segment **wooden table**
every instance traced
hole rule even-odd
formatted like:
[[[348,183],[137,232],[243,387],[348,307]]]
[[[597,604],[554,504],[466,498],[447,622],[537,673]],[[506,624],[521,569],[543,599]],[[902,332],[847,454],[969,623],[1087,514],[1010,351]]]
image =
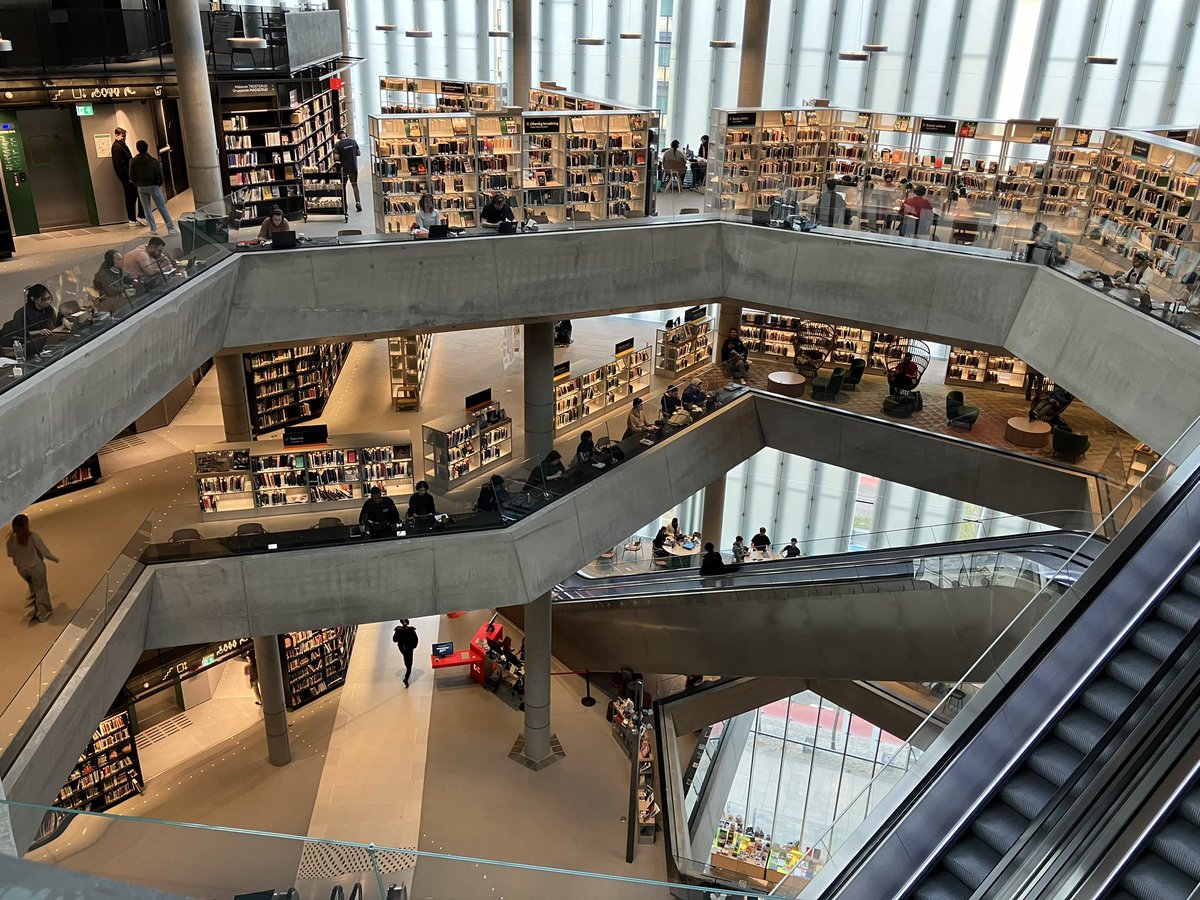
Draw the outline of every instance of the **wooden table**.
[[[1005,439],[1009,442],[1019,446],[1030,448],[1044,448],[1049,441],[1052,428],[1049,423],[1038,421],[1031,421],[1025,416],[1015,416],[1008,419],[1006,425]]]
[[[803,397],[807,379],[797,372],[777,371],[768,374],[768,385],[769,389],[784,396],[793,397]]]

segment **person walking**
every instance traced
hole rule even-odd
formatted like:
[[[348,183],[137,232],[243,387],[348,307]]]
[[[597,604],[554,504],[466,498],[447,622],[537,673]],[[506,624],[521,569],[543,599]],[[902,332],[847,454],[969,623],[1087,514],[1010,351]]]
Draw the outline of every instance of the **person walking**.
[[[163,192],[163,174],[161,165],[155,157],[149,154],[149,146],[145,140],[139,140],[136,145],[137,155],[133,157],[129,165],[129,179],[137,188],[139,198],[153,234],[159,234],[153,213],[153,206],[157,207],[169,234],[176,234],[176,226],[169,213],[165,196]]]
[[[7,554],[21,576],[27,583],[29,590],[27,608],[32,608],[34,617],[41,623],[51,618],[52,608],[49,596],[45,563],[47,559],[56,563],[60,561],[48,548],[40,536],[31,530],[28,517],[24,514],[19,514],[12,521],[12,529],[6,543]]]
[[[362,212],[360,192],[358,184],[358,159],[361,154],[360,147],[353,138],[349,138],[344,130],[339,130],[336,134],[336,140],[333,146],[339,163],[343,185],[348,181],[352,187],[357,211]]]
[[[118,126],[114,131],[114,139],[111,146],[111,159],[116,174],[122,186],[129,225],[134,227],[145,222],[137,188],[130,180],[129,167],[133,156],[127,145],[127,130]]]
[[[417,632],[410,624],[410,619],[401,619],[400,624],[394,629],[393,640],[397,645],[402,655],[405,666],[405,673],[403,681],[405,688],[408,689],[413,662],[413,653],[419,642]]]

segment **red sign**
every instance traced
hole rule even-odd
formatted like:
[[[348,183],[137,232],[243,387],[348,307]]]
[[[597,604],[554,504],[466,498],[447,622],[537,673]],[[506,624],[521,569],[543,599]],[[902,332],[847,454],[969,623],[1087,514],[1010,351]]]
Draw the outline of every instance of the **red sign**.
[[[335,77],[330,77],[330,88],[333,90],[340,90],[343,85],[342,79]]]

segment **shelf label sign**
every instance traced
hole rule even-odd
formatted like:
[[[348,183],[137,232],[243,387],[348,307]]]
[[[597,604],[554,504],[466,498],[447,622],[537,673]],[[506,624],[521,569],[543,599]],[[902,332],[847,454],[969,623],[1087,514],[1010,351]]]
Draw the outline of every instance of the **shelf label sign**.
[[[1149,158],[1150,150],[1150,145],[1148,142],[1133,140],[1130,152],[1130,156],[1137,159],[1146,160]]]
[[[554,380],[559,380],[570,375],[570,361],[565,361],[554,366],[553,373]]]
[[[753,112],[745,112],[741,113],[729,113],[727,119],[727,126],[731,127],[750,126],[755,126],[757,123],[757,113]]]
[[[464,407],[467,412],[473,412],[489,405],[492,401],[492,391],[490,387],[481,391],[466,397],[464,401]]]
[[[465,95],[465,82],[449,81],[444,81],[441,83],[442,89],[442,93],[446,95]]]
[[[945,135],[955,135],[957,132],[957,122],[953,120],[927,119],[921,120],[920,132],[924,134]]]
[[[635,345],[635,338],[631,337],[616,344],[615,343],[614,355],[617,356],[627,353],[633,350]]]
[[[555,134],[561,132],[561,122],[558,116],[552,117],[526,117],[523,119],[524,133],[529,134]]]
[[[1164,136],[1169,139],[1187,142],[1188,139],[1189,131],[1186,129],[1167,130]]]
[[[704,317],[707,311],[705,306],[696,306],[686,310],[684,317],[684,322],[691,322]]]
[[[274,86],[268,83],[234,83],[232,84],[219,84],[218,92],[220,96],[237,96],[268,95],[275,92]]]

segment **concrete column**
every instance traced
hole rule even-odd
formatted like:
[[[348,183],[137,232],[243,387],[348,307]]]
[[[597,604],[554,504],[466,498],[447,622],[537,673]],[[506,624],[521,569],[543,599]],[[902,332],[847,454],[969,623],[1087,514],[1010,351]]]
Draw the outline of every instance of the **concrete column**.
[[[512,94],[509,98],[509,105],[527,110],[529,103],[529,90],[531,86],[532,66],[532,0],[512,0],[512,37],[511,41],[512,59],[512,73],[511,82]]]
[[[232,442],[247,442],[252,440],[252,434],[248,402],[248,396],[243,356],[239,353],[221,353],[214,360],[218,382],[226,440]]]
[[[737,106],[742,107],[758,107],[762,105],[762,100],[770,9],[770,0],[745,0],[745,4],[741,48],[739,80]]]
[[[553,385],[554,352],[553,341],[554,327],[552,322],[545,322],[524,325],[524,412],[525,456],[541,459],[553,448],[554,430],[554,408]]]
[[[208,71],[198,4],[193,0],[167,0],[167,5],[180,99],[179,105],[189,180],[193,193],[193,201],[196,208],[217,203],[224,195],[219,165],[218,149]]]
[[[524,755],[527,761],[535,766],[550,759],[552,754],[550,724],[551,640],[552,603],[550,593],[545,593],[525,607],[525,686]]]
[[[278,637],[274,635],[253,637],[254,653],[270,763],[275,766],[287,765],[291,759],[281,657]]]
[[[721,550],[722,529],[725,501],[726,475],[721,475],[705,486],[703,499],[701,531],[703,542],[711,541],[717,549]]]
[[[717,318],[717,349],[719,354],[720,346],[728,335],[730,329],[740,326],[743,311],[741,306],[730,303],[721,303]]]

